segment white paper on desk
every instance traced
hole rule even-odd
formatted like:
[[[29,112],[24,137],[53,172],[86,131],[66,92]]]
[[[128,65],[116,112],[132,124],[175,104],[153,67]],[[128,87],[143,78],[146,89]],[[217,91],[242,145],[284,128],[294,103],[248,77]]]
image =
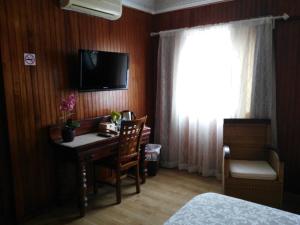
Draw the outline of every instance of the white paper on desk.
[[[60,145],[72,148],[74,148],[89,144],[99,141],[108,139],[110,137],[104,137],[98,136],[98,133],[88,133],[88,134],[77,136],[75,136],[74,140],[71,142],[64,142],[60,143]]]

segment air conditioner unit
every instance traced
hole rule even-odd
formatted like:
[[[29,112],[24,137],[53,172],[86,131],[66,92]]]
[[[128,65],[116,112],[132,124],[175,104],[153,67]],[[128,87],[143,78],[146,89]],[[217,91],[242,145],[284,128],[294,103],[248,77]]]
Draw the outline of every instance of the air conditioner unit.
[[[61,0],[60,3],[61,3],[61,7],[62,9],[74,11],[91,15],[99,17],[102,17],[111,20],[116,20],[120,18],[122,14],[122,0]]]

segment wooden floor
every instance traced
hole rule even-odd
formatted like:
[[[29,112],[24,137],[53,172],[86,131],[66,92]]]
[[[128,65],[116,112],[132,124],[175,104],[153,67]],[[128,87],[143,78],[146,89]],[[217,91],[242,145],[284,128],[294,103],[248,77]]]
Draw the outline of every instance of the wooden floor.
[[[135,190],[134,181],[126,179],[122,187],[122,203],[116,206],[116,202],[114,188],[107,186],[100,188],[98,194],[90,197],[90,203],[87,214],[84,218],[78,218],[78,210],[74,207],[69,207],[59,208],[47,214],[33,220],[25,225],[60,225],[64,224],[75,225],[161,225],[173,214],[187,202],[196,195],[207,192],[213,192],[222,193],[221,182],[213,178],[204,178],[198,175],[176,170],[160,169],[158,175],[147,179],[146,184],[142,185],[140,194],[135,194]]]

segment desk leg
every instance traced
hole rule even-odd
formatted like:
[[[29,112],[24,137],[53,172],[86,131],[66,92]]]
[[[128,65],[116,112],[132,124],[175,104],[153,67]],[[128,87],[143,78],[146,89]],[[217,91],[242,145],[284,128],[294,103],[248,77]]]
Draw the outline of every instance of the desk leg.
[[[146,181],[145,170],[145,145],[143,144],[139,147],[141,147],[140,156],[140,174],[142,182],[143,185]]]
[[[79,199],[79,205],[80,215],[81,217],[85,216],[86,208],[88,206],[87,189],[87,178],[86,173],[87,175],[86,168],[86,162],[82,161],[84,162],[79,162],[78,169],[77,168],[78,176],[78,184],[79,191],[78,189]]]

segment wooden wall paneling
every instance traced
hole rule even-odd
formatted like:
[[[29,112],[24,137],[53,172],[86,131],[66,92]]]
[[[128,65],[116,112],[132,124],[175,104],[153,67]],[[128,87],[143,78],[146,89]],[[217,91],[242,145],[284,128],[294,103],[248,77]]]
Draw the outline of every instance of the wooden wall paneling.
[[[21,148],[20,141],[15,136],[18,132],[17,126],[22,131],[22,125],[18,119],[22,116],[19,114],[21,105],[20,100],[20,93],[19,95],[20,84],[19,80],[17,76],[19,74],[18,67],[18,63],[13,60],[17,58],[16,50],[18,46],[16,39],[16,35],[13,26],[18,27],[19,25],[18,21],[14,23],[10,24],[15,16],[15,11],[13,5],[7,5],[5,1],[2,1],[0,9],[5,11],[0,14],[8,19],[2,18],[5,24],[1,23],[3,25],[0,27],[6,29],[6,32],[2,32],[1,39],[1,46],[3,65],[3,74],[5,93],[7,112],[8,120],[9,136],[11,152],[12,165],[12,169],[13,175],[18,177],[20,179],[14,180],[15,196],[16,201],[18,201],[20,205],[16,205],[16,213],[24,213],[23,202],[24,204],[24,183],[22,179],[21,172],[18,168],[22,162],[17,161],[18,157],[22,157],[24,152],[23,148]],[[14,151],[12,151],[13,148],[18,148],[23,150],[19,155]],[[16,73],[16,76],[12,77],[7,76],[7,72]],[[14,41],[13,48],[9,49],[6,48],[5,45],[9,45]],[[10,13],[10,18],[6,17],[8,10]],[[4,37],[3,33],[7,33],[7,37]],[[9,64],[10,60],[14,62],[14,64]]]
[[[201,25],[227,22],[229,21],[245,19],[269,15],[273,14],[272,13],[273,6],[278,0],[274,1],[270,0],[261,0],[263,1],[256,0],[252,1],[248,0],[240,0],[238,1],[232,1],[223,3],[213,4],[201,7],[185,9],[161,14],[155,15],[154,30],[157,31],[197,26]]]
[[[299,193],[300,187],[300,181],[295,177],[299,177],[300,173],[300,166],[299,162],[300,158],[300,150],[299,152],[300,142],[298,136],[300,132],[300,111],[299,100],[300,94],[299,89],[300,81],[299,77],[300,69],[299,63],[300,51],[300,43],[299,38],[300,32],[300,20],[296,21],[278,23],[276,32],[275,30],[276,44],[277,78],[277,90],[278,126],[278,134],[281,154],[286,162],[285,167],[285,171],[287,178],[286,187],[293,192]]]
[[[6,105],[8,118],[9,136],[16,197],[18,217],[22,218],[26,215],[32,215],[39,209],[52,204],[54,194],[52,153],[47,144],[45,129],[48,125],[58,122],[60,117],[58,106],[60,99],[73,91],[79,99],[76,108],[76,117],[80,119],[110,113],[110,111],[128,109],[136,112],[139,117],[150,112],[150,123],[154,123],[155,90],[156,80],[152,75],[156,70],[156,52],[151,48],[152,42],[149,36],[152,26],[152,16],[132,9],[125,8],[121,19],[114,22],[60,9],[56,0],[39,1],[35,0],[18,0],[8,1],[0,0],[1,36],[1,52],[3,64]],[[291,0],[284,1],[258,0],[242,0],[161,14],[154,17],[153,25],[155,31],[227,21],[287,12],[293,15],[299,15],[299,4]],[[99,50],[128,52],[130,56],[130,71],[129,90],[121,91],[111,91],[92,93],[79,93],[70,86],[69,81],[76,71],[77,52],[79,48],[86,48]],[[281,49],[281,55],[287,56],[277,69],[280,82],[278,93],[278,99],[280,107],[288,104],[287,109],[279,113],[279,132],[290,135],[282,135],[280,145],[284,152],[283,155],[291,166],[287,168],[287,181],[288,187],[299,184],[293,178],[298,171],[299,148],[296,135],[298,131],[293,122],[298,119],[299,108],[295,100],[299,94],[295,86],[289,91],[290,85],[296,77],[287,66],[291,58],[295,60],[297,48],[284,49],[285,41],[289,42],[294,39],[293,34],[297,35],[293,29],[287,29],[290,40],[282,36],[283,41],[275,49]],[[37,66],[32,68],[24,67],[22,54],[26,51],[37,53]],[[299,71],[299,66],[294,64],[295,71]]]
[[[63,53],[62,42],[60,32],[60,26],[63,22],[61,16],[62,18],[62,16],[57,9],[53,13],[53,19],[52,17],[53,23],[53,27],[55,35],[55,48],[57,52],[56,53],[55,62],[56,66],[53,68],[55,68],[53,72],[54,74],[53,79],[53,83],[52,85],[59,91],[54,91],[54,105],[57,107],[53,109],[52,110],[55,115],[54,121],[55,119],[57,124],[59,121],[59,113],[58,102],[56,101],[59,101],[63,95],[63,89],[61,85],[62,83],[63,76],[60,75],[62,68],[64,68],[63,59]]]
[[[20,130],[26,131],[21,138],[21,143],[27,143],[23,144],[24,156],[24,160],[19,164],[23,167],[28,167],[29,173],[30,174],[34,173],[35,169],[38,174],[38,164],[34,164],[33,161],[39,162],[38,157],[39,157],[36,153],[29,157],[30,152],[36,147],[36,136],[32,134],[36,133],[35,126],[36,126],[33,122],[33,118],[34,112],[32,109],[33,103],[32,101],[33,97],[31,93],[32,88],[31,77],[34,73],[30,67],[24,67],[24,62],[18,60],[19,64],[19,72],[18,76],[21,81],[20,89],[21,93],[21,98],[22,104],[19,110],[22,116],[20,116],[20,124],[24,126]],[[26,34],[32,37],[32,28],[27,26],[26,21],[28,20],[22,20],[19,18],[28,18],[32,15],[29,15],[27,10],[29,2],[24,5],[24,10],[17,11],[17,19],[20,20],[20,28],[21,36],[17,36],[20,46],[17,54],[20,55],[20,52],[30,52],[30,38],[25,39]],[[36,201],[41,197],[38,195],[34,195],[30,190],[33,188],[38,186],[35,177],[31,176],[26,176],[24,180],[26,193],[25,195],[25,201],[28,202],[28,210],[32,210],[35,201]]]
[[[38,93],[39,87],[42,83],[38,81],[41,79],[37,72],[34,68],[30,67],[23,67],[24,63],[22,62],[21,67],[29,73],[26,76],[27,82],[25,86],[28,90],[27,100],[29,101],[26,107],[30,107],[30,111],[26,117],[30,126],[29,139],[32,143],[32,144],[26,153],[26,156],[31,158],[30,161],[23,165],[23,167],[30,167],[31,169],[28,174],[36,173],[36,176],[41,176],[40,171],[44,169],[43,167],[40,167],[41,156],[37,151],[32,152],[32,150],[38,148],[40,144],[37,137],[40,135],[36,128],[41,126],[46,120],[47,115],[41,112],[41,105],[38,100],[39,92]],[[32,7],[38,7],[31,2],[27,2],[24,8],[25,8],[24,12],[25,16],[20,16],[26,18],[26,20],[22,20],[24,24],[22,25],[24,36],[28,34],[30,38],[23,38],[24,44],[24,48],[20,50],[20,55],[22,51],[30,53],[35,53],[39,60],[39,58],[40,55],[38,50],[39,42],[36,45],[34,35],[37,33],[36,26],[29,26],[29,24],[33,24],[32,22],[36,14],[29,13],[29,9]],[[45,183],[44,181],[39,184],[36,180],[34,176],[26,175],[30,178],[28,178],[25,203],[30,201],[27,211],[34,211],[34,202],[43,200],[39,191],[36,195],[30,191],[33,187],[34,189],[38,188],[42,191],[44,188]],[[38,60],[37,67],[44,61]],[[46,89],[45,86],[42,90]],[[37,163],[33,163],[34,160]],[[32,156],[30,157],[30,153]]]
[[[7,130],[6,115],[5,106],[4,91],[2,71],[1,56],[0,59],[0,109],[1,107],[0,114],[0,144],[1,148],[0,149],[0,175],[1,179],[0,192],[0,224],[10,224],[14,222],[14,207],[13,188],[12,179],[11,162],[9,152],[8,137]]]
[[[157,86],[156,88],[157,81],[157,77],[152,75],[157,73],[157,62],[159,43],[159,38],[157,35],[156,37],[152,37],[151,42],[152,49],[150,53],[149,52],[150,57],[149,61],[150,63],[148,83],[147,87],[148,99],[151,101],[148,101],[148,107],[146,108],[150,109],[149,112],[149,118],[147,118],[147,124],[153,128],[154,131],[155,127],[155,114],[156,100],[156,96]],[[152,132],[151,135],[151,139],[154,140],[154,132]]]
[[[110,21],[86,15],[61,10],[58,6],[58,1],[54,0],[41,1],[37,0],[18,0],[8,1],[0,0],[1,36],[1,53],[3,64],[3,74],[9,133],[10,153],[12,160],[12,170],[15,184],[16,212],[20,221],[52,205],[55,194],[54,186],[53,155],[48,145],[46,127],[60,121],[60,113],[58,108],[60,99],[75,91],[78,100],[76,108],[76,117],[80,119],[108,114],[113,110],[122,110],[127,109],[135,111],[139,115],[145,115],[148,110],[146,91],[145,91],[149,75],[148,68],[147,55],[151,48],[150,36],[152,15],[130,9],[124,7],[122,19],[115,21]],[[128,90],[87,93],[79,93],[71,87],[70,81],[77,71],[77,53],[79,48],[128,52],[130,56],[130,77]],[[37,67],[24,67],[23,56],[24,52],[32,52],[37,54]]]
[[[298,178],[300,174],[300,143],[299,138],[300,128],[300,105],[299,103],[300,91],[299,87],[300,83],[299,75],[300,71],[299,56],[300,58],[300,44],[299,40],[300,30],[300,20],[296,20],[292,18],[286,22],[277,22],[275,33],[275,39],[276,43],[275,47],[276,57],[277,85],[277,102],[278,124],[278,130],[280,154],[285,161],[286,171],[286,178],[285,180],[286,190],[300,194],[300,181]],[[154,26],[154,30],[157,31],[209,24],[219,23],[231,21],[271,15],[281,15],[285,12],[294,17],[300,17],[300,2],[291,0],[284,1],[278,0],[239,0],[216,4],[195,8],[160,14],[155,16]]]
[[[51,113],[48,114],[48,119],[50,119],[46,121],[51,121],[52,123],[56,123],[57,121],[57,116],[59,115],[57,99],[57,93],[55,90],[55,78],[57,75],[52,77],[51,73],[59,73],[57,69],[55,69],[59,63],[58,58],[55,57],[57,51],[56,46],[57,46],[55,41],[58,36],[57,32],[55,29],[55,20],[52,18],[55,18],[55,14],[54,10],[49,10],[48,15],[48,21],[44,21],[49,24],[49,29],[45,29],[44,32],[45,34],[49,32],[50,31],[50,38],[49,42],[50,42],[49,48],[50,46],[49,53],[48,52],[50,58],[51,56],[51,60],[49,60],[49,68],[46,83],[48,83],[49,91],[50,92],[45,91],[45,97],[47,98],[48,93],[50,93],[51,98],[50,96],[49,100],[50,102],[50,107]],[[54,0],[53,2],[47,1],[48,5],[45,7],[53,8],[50,6],[54,5]],[[47,123],[46,122],[43,126],[47,125]],[[57,4],[58,4],[56,0],[55,2]]]
[[[8,27],[7,21],[5,19],[7,8],[4,4],[4,0],[1,0],[0,3],[1,7],[0,8],[0,15],[1,29],[7,29]],[[14,101],[9,101],[11,102],[6,102],[7,108],[7,115],[13,113],[14,111]],[[3,71],[5,71],[11,73],[12,69],[12,65],[5,63],[7,62],[3,60],[1,63],[2,68],[3,66]],[[10,37],[11,36],[5,35],[0,35],[1,47],[4,43],[7,44]],[[21,191],[17,194],[15,196],[16,199],[20,199],[22,198],[22,194],[20,193],[22,190],[22,186],[16,187],[16,185],[20,183],[15,183],[15,189]],[[0,58],[7,58],[5,59],[10,58],[10,53],[7,51],[2,51],[5,49],[1,49],[2,57]],[[6,93],[6,95],[13,96],[13,89],[8,89],[7,91],[7,87],[3,87],[4,90],[2,91]],[[6,80],[6,84],[10,87],[13,81],[12,77],[8,77]],[[16,121],[11,119],[11,121],[7,121],[8,125],[8,126],[12,124],[14,129]],[[8,209],[12,206],[9,206],[9,201],[3,200],[4,206],[7,205]],[[8,130],[9,135],[10,135],[14,134],[16,130],[15,129]],[[14,174],[19,175],[19,171],[10,171]],[[0,158],[5,160],[5,155]],[[9,184],[7,188],[11,189],[11,185],[10,187]],[[14,140],[14,145],[18,144]],[[4,145],[2,145],[4,150],[6,149]],[[5,163],[2,164],[2,161],[1,164],[5,166]],[[4,74],[2,77],[4,80]],[[1,76],[2,74],[2,69],[1,71]],[[5,108],[3,107],[1,111]],[[1,210],[4,214],[5,212]],[[2,192],[3,194],[6,192]],[[3,137],[5,136],[0,135]]]
[[[287,12],[292,16],[299,16],[300,12],[300,3],[299,1],[291,0],[286,0],[284,1],[276,1],[276,5],[274,2],[274,12],[277,14],[279,14],[283,12]]]

